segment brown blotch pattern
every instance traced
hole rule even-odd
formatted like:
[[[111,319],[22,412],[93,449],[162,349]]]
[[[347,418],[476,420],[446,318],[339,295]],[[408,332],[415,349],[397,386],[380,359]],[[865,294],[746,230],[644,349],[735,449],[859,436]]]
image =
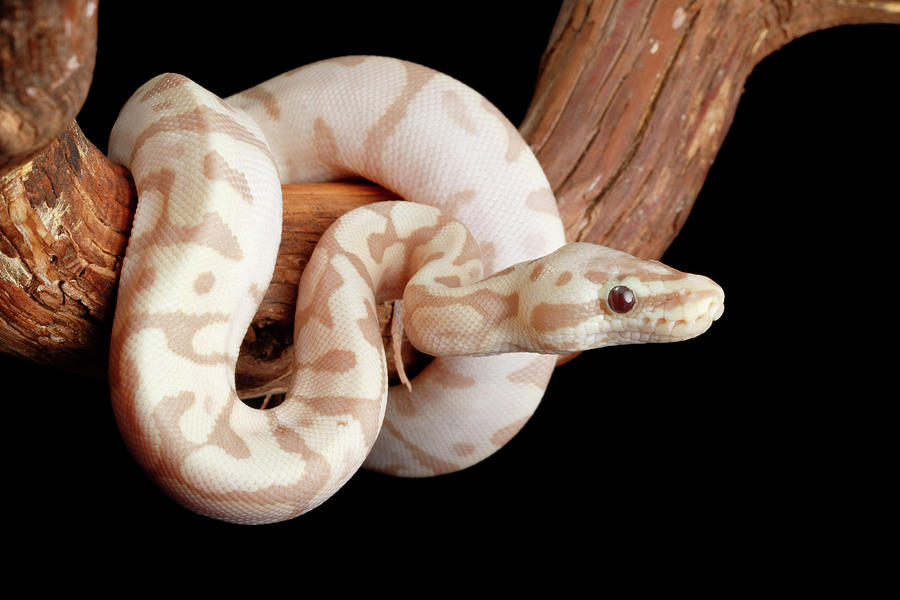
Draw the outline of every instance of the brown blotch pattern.
[[[257,148],[274,161],[267,143],[232,117],[215,111],[207,106],[201,105],[189,111],[175,115],[163,117],[151,124],[138,135],[134,142],[129,164],[135,164],[135,158],[145,143],[150,139],[160,134],[177,132],[181,133],[188,131],[200,134],[206,134],[216,132],[224,133],[239,141],[247,143]]]
[[[257,102],[262,106],[265,112],[271,119],[276,120],[280,119],[281,115],[281,110],[276,96],[271,92],[262,86],[256,86],[241,93],[241,96],[248,98]]]
[[[471,455],[475,452],[476,448],[474,444],[470,443],[457,443],[452,446],[452,450],[454,454],[458,456],[463,457]]]
[[[170,236],[168,243],[173,244],[190,242],[211,248],[225,258],[238,261],[244,257],[237,238],[231,230],[221,219],[218,213],[206,213],[200,223],[195,225],[179,227],[170,225]],[[162,238],[155,241],[166,246]]]
[[[600,271],[588,271],[583,274],[585,278],[592,283],[599,285],[605,283],[610,277],[609,273]]]
[[[459,373],[455,371],[443,360],[434,360],[426,367],[426,371],[423,372],[428,378],[433,380],[442,386],[459,389],[463,389],[475,386],[476,382],[473,378]]]
[[[490,273],[493,271],[496,260],[497,253],[496,246],[493,242],[487,242],[481,241],[479,245],[481,252],[481,259],[484,266],[484,273]]]
[[[538,357],[523,367],[507,375],[507,379],[513,383],[533,385],[543,390],[546,386],[548,382],[548,377],[547,370],[544,364],[543,357]]]
[[[386,222],[386,227],[384,233],[376,232],[370,233],[366,240],[370,257],[378,263],[383,262],[384,256],[387,249],[404,241],[397,232],[394,223],[393,219],[388,218]],[[404,260],[399,262],[406,262]]]
[[[230,455],[235,458],[244,459],[250,458],[251,452],[249,448],[242,438],[232,429],[230,422],[231,417],[235,404],[230,401],[217,419],[214,427],[208,439],[209,443],[220,447]]]
[[[166,339],[168,349],[175,354],[193,362],[203,365],[222,364],[230,364],[230,360],[227,354],[223,352],[214,352],[207,354],[201,354],[196,351],[193,344],[194,337],[204,328],[217,323],[227,322],[231,319],[231,314],[219,313],[206,313],[199,315],[193,315],[177,311],[164,313],[140,313],[133,316],[128,322],[122,336],[131,336],[145,329],[158,329],[162,331]]]
[[[461,280],[459,276],[447,276],[445,277],[438,277],[434,278],[434,282],[443,286],[451,288],[461,287]]]
[[[134,291],[137,292],[145,291],[151,287],[155,281],[156,277],[156,271],[154,267],[150,266],[145,266],[139,270],[137,280],[134,286]]]
[[[269,423],[269,428],[280,449],[285,452],[295,454],[302,454],[305,444],[302,437],[297,431],[281,422],[275,410],[264,411]]]
[[[149,465],[148,469],[153,475],[180,478],[179,468],[190,453],[199,446],[187,440],[182,434],[178,423],[182,416],[195,403],[195,396],[193,392],[185,391],[177,395],[164,397],[151,414],[160,438],[160,452],[155,465]]]
[[[391,404],[392,409],[398,414],[404,416],[414,416],[417,412],[415,404],[409,391],[404,385],[392,387]]]
[[[136,187],[143,193],[154,189],[162,198],[166,203],[169,199],[176,176],[175,170],[165,168],[161,168],[149,172],[136,182]]]
[[[160,77],[154,84],[140,99],[141,103],[158,97],[168,90],[175,88],[190,82],[188,78],[182,75],[174,73],[168,73]]]
[[[435,76],[436,72],[421,66],[410,63],[404,63],[407,75],[407,82],[402,91],[377,122],[371,128],[364,143],[365,154],[371,161],[377,161],[383,154],[384,145],[391,136],[399,123],[406,117],[410,104],[425,84]],[[383,179],[380,165],[372,164],[373,174]]]
[[[303,328],[309,321],[314,319],[329,329],[334,329],[334,323],[327,300],[332,294],[344,284],[343,278],[329,262],[326,266],[323,273],[317,280],[311,295],[312,299],[307,306],[297,312],[295,320],[295,329]]]
[[[501,277],[507,275],[511,273],[515,270],[518,265],[512,265],[490,275],[483,280],[486,281],[494,278]]]
[[[456,297],[444,297],[431,295],[427,288],[421,285],[408,285],[404,293],[404,303],[407,317],[404,321],[409,339],[416,345],[425,348],[424,341],[432,336],[442,338],[443,342],[461,343],[462,347],[476,352],[483,340],[495,330],[501,322],[518,316],[519,296],[515,292],[508,295],[498,293],[486,288],[482,288],[468,294]],[[424,312],[417,314],[420,307],[439,308],[456,305],[472,307],[482,318],[475,332],[470,329],[448,329],[441,319],[436,320],[433,314]]]
[[[458,218],[459,211],[462,207],[476,199],[478,194],[474,189],[468,189],[452,193],[447,201],[441,204],[441,210],[446,214],[454,218]]]
[[[550,189],[545,188],[535,191],[528,195],[525,202],[526,207],[537,212],[547,214],[554,217],[558,217],[558,209],[555,197],[553,193]]]
[[[217,151],[213,150],[206,154],[204,158],[203,172],[205,177],[210,180],[219,180],[224,181],[242,197],[246,201],[251,205],[253,202],[253,197],[248,180],[242,172],[230,166],[224,158]]]
[[[368,57],[367,55],[348,55],[350,56],[335,57],[329,61],[349,67],[354,67],[366,61]]]
[[[353,352],[346,350],[335,349],[327,352],[322,355],[309,364],[297,364],[295,368],[310,368],[315,371],[324,371],[334,373],[343,373],[352,370],[357,364],[356,356]]]
[[[528,419],[526,418],[512,423],[498,430],[490,437],[490,441],[498,448],[503,446],[509,442],[522,428],[526,424]]]
[[[199,295],[203,295],[209,293],[212,289],[215,283],[215,276],[210,270],[197,276],[193,285],[194,291]]]
[[[582,304],[556,304],[542,303],[535,307],[530,316],[530,324],[536,331],[543,332],[555,331],[561,328],[573,328],[593,315],[605,310],[605,301],[599,298]]]
[[[563,286],[573,279],[573,274],[569,271],[565,271],[559,275],[555,283],[558,286]]]
[[[259,305],[264,299],[266,290],[261,288],[256,282],[250,284],[248,289],[248,293],[253,300]]]
[[[198,223],[186,225],[175,225],[169,218],[173,186],[176,175],[172,169],[159,169],[149,173],[135,183],[141,196],[153,189],[160,194],[162,201],[160,213],[155,223],[146,229],[147,233],[139,237],[133,238],[129,241],[128,256],[134,256],[142,252],[149,246],[162,247],[185,243],[193,243],[211,248],[226,258],[233,260],[242,260],[243,254],[237,238],[216,212],[205,213]]]
[[[447,90],[442,93],[441,100],[442,106],[452,122],[467,133],[474,136],[478,133],[475,123],[464,102],[456,92],[451,90]]]
[[[472,235],[467,235],[463,247],[456,258],[454,260],[452,264],[456,266],[461,266],[471,261],[476,261],[483,262],[483,252],[481,247]]]
[[[229,421],[232,408],[227,408],[217,422],[215,431],[206,443],[199,444],[188,441],[181,432],[179,422],[182,416],[197,400],[192,392],[183,392],[176,396],[164,398],[154,411],[152,416],[160,438],[160,456],[142,455],[142,462],[150,475],[167,489],[178,490],[177,495],[188,507],[202,514],[207,514],[210,505],[225,502],[239,502],[245,505],[245,515],[265,512],[268,507],[276,505],[292,506],[297,513],[305,512],[328,481],[331,467],[324,458],[310,449],[299,435],[278,423],[273,410],[267,415],[272,434],[282,449],[302,456],[306,466],[303,477],[296,483],[284,485],[275,484],[255,491],[235,490],[223,492],[213,492],[193,484],[180,469],[189,456],[204,446],[213,445],[221,447],[230,455],[239,459],[249,458],[244,443],[230,427]]]
[[[383,344],[379,327],[375,325],[378,321],[377,313],[374,307],[368,301],[366,304],[367,316],[363,319],[358,320],[357,324],[361,332],[364,339],[368,343],[374,348],[379,350],[383,348]]]
[[[388,219],[384,233],[372,233],[366,238],[369,254],[374,261],[382,264],[386,250],[400,245],[403,256],[393,265],[386,265],[376,296],[378,300],[389,299],[397,299],[402,297],[408,280],[413,275],[413,271],[421,266],[414,264],[410,258],[415,250],[434,237],[452,221],[448,216],[442,215],[434,226],[419,228],[408,237],[404,238],[397,233],[393,219]],[[479,245],[471,235],[466,235],[463,245],[451,263],[456,266],[461,266],[471,261],[480,259],[481,252]],[[445,253],[437,252],[423,258],[422,264],[442,258]],[[354,255],[346,255],[352,259]]]
[[[323,118],[317,117],[314,122],[313,127],[313,145],[316,151],[316,155],[323,164],[331,164],[335,162],[340,162],[340,151],[333,130]]]
[[[489,101],[485,97],[482,100],[482,107],[487,111],[492,114],[504,125],[507,135],[507,149],[505,155],[505,159],[509,162],[515,162],[522,152],[527,151],[528,147],[526,143],[516,128],[506,117],[506,116]]]
[[[458,470],[458,466],[448,461],[439,458],[429,453],[423,449],[405,439],[397,427],[396,427],[386,418],[382,426],[390,435],[398,440],[407,450],[416,462],[432,471],[435,475],[453,472]]]
[[[153,104],[150,108],[151,112],[162,112],[167,111],[172,109],[176,106],[174,102],[169,100]]]

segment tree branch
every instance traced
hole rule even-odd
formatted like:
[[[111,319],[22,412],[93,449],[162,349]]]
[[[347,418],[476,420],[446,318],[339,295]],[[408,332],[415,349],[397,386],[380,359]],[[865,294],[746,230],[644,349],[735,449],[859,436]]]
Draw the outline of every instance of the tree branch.
[[[801,0],[712,0],[687,3],[679,2],[632,3],[568,1],[564,4],[541,65],[541,74],[522,132],[533,147],[555,191],[568,239],[602,243],[647,258],[659,258],[681,229],[731,123],[747,76],[760,60],[793,39],[822,28],[849,23],[900,23],[900,5],[896,2],[861,2]]]
[[[12,164],[45,147],[71,125],[86,97],[91,81],[95,61],[97,29],[97,2],[93,0],[66,0],[57,2],[33,0],[1,0],[0,5],[0,81],[0,174]]]

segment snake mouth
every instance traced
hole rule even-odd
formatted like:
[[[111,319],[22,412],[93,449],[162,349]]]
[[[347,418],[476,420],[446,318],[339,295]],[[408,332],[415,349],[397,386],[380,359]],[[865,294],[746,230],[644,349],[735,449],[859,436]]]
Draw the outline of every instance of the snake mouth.
[[[674,317],[663,316],[655,319],[647,315],[636,326],[633,330],[624,333],[617,343],[661,343],[683,341],[699,336],[708,330],[714,321],[718,320],[724,314],[724,295],[721,290],[717,290],[706,298],[704,303],[697,300],[690,311],[681,311]]]
[[[653,341],[680,341],[690,339],[699,336],[708,330],[714,321],[720,318],[724,312],[724,303],[711,298],[705,310],[693,319],[679,319],[672,321],[668,321],[656,327],[655,333],[659,338]]]

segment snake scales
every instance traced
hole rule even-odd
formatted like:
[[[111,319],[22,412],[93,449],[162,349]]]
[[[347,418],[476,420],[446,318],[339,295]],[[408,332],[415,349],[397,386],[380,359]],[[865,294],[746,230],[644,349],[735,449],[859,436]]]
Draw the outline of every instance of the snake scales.
[[[426,476],[463,469],[495,452],[524,425],[542,397],[558,353],[617,344],[687,339],[703,332],[722,312],[723,292],[713,281],[594,244],[566,244],[553,195],[536,159],[513,126],[482,96],[451,78],[421,66],[390,58],[357,56],[322,61],[297,69],[223,100],[181,75],[163,74],[141,87],[124,106],[110,136],[110,158],[130,168],[140,197],[123,266],[111,345],[109,373],[114,414],[127,445],[144,470],[169,496],[198,513],[237,523],[272,523],[302,514],[329,498],[361,466],[403,476]],[[302,275],[295,318],[294,376],[285,402],[268,410],[253,409],[237,399],[233,374],[241,341],[272,276],[281,230],[281,184],[365,176],[411,201],[376,204],[345,214],[324,234]],[[376,302],[402,298],[403,329],[415,347],[437,357],[406,386],[388,387],[385,358],[375,311]]]

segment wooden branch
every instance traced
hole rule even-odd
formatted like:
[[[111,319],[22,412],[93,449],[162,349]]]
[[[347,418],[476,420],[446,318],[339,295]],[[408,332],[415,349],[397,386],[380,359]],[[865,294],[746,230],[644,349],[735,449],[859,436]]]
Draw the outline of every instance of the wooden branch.
[[[844,23],[881,22],[900,23],[897,2],[829,0],[719,0],[632,2],[571,0],[564,3],[542,63],[540,79],[522,131],[536,151],[556,191],[569,239],[604,243],[647,257],[659,257],[681,228],[732,119],[746,77],[759,60],[791,39],[813,30]],[[0,57],[3,61],[3,88],[0,92],[0,141],[6,167],[0,175],[0,345],[4,352],[51,365],[101,375],[105,373],[107,338],[115,297],[116,280],[135,204],[134,190],[127,172],[107,161],[70,120],[80,102],[74,76],[92,64],[96,21],[91,1],[58,3],[36,2],[0,2],[20,28],[0,28]],[[285,187],[285,225],[275,278],[246,337],[236,380],[243,395],[257,394],[280,383],[286,373],[297,281],[316,239],[332,220],[353,207],[394,196],[370,185],[325,184]],[[35,23],[54,23],[46,77],[22,49],[40,28]],[[58,99],[56,113],[30,97]],[[35,148],[56,137],[35,155]]]
[[[7,352],[30,360],[105,377],[106,352],[120,262],[125,250],[136,200],[128,171],[111,163],[85,137],[73,121],[71,126],[32,160],[0,176],[0,345]]]
[[[660,258],[683,225],[731,123],[747,76],[760,60],[789,41],[817,29],[848,23],[900,23],[900,5],[896,2],[849,2],[841,0],[714,0],[685,3],[678,1],[620,3],[571,0],[564,3],[541,66],[541,75],[522,132],[535,151],[553,186],[569,240],[589,241],[615,247],[646,258]]]
[[[30,0],[0,0],[0,129],[0,173],[6,167],[45,147],[70,126],[86,97],[91,81],[95,61],[97,29],[97,0],[65,0],[57,2]]]

